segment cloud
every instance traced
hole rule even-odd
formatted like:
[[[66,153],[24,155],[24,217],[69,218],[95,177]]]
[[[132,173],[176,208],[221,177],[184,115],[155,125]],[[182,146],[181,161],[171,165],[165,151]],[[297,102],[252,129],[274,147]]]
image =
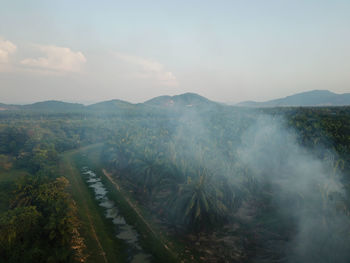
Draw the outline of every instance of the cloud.
[[[82,70],[82,66],[86,61],[86,59],[82,52],[73,52],[70,48],[64,47],[60,47],[52,45],[36,45],[35,47],[41,52],[45,54],[45,56],[36,58],[29,58],[23,59],[20,63],[31,68],[47,71],[58,72],[56,73],[73,72],[78,72]]]
[[[0,38],[0,70],[7,68],[9,65],[10,67],[9,56],[12,54],[16,52],[17,47],[11,42],[7,40],[4,40]]]
[[[9,59],[9,55],[15,52],[17,48],[13,43],[7,40],[4,40],[0,39],[0,63],[7,63]]]
[[[173,73],[165,70],[163,65],[159,62],[141,57],[120,53],[116,52],[118,53],[114,53],[116,58],[121,60],[131,65],[134,71],[133,76],[134,77],[142,79],[151,79],[156,80],[159,84],[167,86],[178,86],[177,80]]]

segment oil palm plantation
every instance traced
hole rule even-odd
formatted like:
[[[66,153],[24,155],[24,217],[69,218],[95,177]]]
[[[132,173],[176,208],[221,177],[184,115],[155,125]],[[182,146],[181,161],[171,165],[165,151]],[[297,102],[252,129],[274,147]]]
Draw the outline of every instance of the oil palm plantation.
[[[206,169],[201,169],[200,173],[195,178],[188,177],[187,181],[179,186],[178,192],[172,203],[172,209],[175,216],[189,231],[196,231],[208,230],[214,225],[224,221],[226,217],[228,209],[223,200],[223,194],[219,188],[217,188],[213,178],[208,173]]]

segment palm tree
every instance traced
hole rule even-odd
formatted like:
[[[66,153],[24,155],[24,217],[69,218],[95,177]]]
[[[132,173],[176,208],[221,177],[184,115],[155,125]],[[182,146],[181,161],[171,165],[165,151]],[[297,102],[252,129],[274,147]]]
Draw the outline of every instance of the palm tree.
[[[174,201],[173,199],[173,211],[177,214],[175,215],[183,224],[187,226],[189,231],[199,231],[208,229],[214,225],[223,221],[227,214],[227,208],[222,199],[223,195],[212,179],[207,173],[207,169],[201,169],[200,173],[193,180],[190,176],[185,183],[179,186],[179,191]]]
[[[143,189],[143,192],[152,195],[154,189],[157,184],[160,180],[162,176],[162,154],[158,152],[152,150],[146,147],[143,152],[139,157],[134,159],[133,166],[133,177],[139,185],[141,185]]]

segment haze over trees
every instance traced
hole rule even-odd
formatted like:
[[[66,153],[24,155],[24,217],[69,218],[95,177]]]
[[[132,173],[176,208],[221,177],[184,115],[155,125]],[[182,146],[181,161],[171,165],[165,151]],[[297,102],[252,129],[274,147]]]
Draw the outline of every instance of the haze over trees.
[[[83,175],[79,172],[86,164],[95,171],[108,190],[108,197],[115,202],[128,223],[138,232],[141,246],[151,255],[154,262],[348,262],[350,258],[349,176],[350,166],[350,107],[311,107],[249,108],[229,106],[214,102],[195,94],[184,94],[177,96],[162,96],[138,105],[114,100],[87,106],[58,102],[44,102],[25,107],[9,108],[0,112],[0,259],[4,262],[105,262],[114,257],[116,261],[129,262],[131,253],[117,236],[111,222],[98,207],[93,191],[82,179]],[[98,247],[101,253],[94,253]]]

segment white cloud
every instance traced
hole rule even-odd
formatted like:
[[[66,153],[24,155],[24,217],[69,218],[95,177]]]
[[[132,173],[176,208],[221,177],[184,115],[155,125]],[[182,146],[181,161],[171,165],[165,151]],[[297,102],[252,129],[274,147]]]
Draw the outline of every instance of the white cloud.
[[[60,47],[52,45],[47,46],[43,45],[36,45],[36,48],[40,51],[45,54],[45,56],[36,58],[29,58],[25,59],[20,62],[21,64],[32,68],[46,71],[61,72],[78,72],[82,70],[82,67],[86,60],[85,56],[80,52],[74,52],[69,48],[64,47]]]
[[[10,55],[16,52],[17,47],[11,42],[7,40],[4,40],[0,38],[0,71],[4,70],[8,70],[10,68],[10,64],[9,57]]]
[[[117,58],[133,66],[134,71],[133,76],[137,78],[152,79],[158,82],[159,84],[167,86],[177,86],[177,80],[173,73],[165,70],[163,65],[159,62],[132,55],[120,53],[114,53],[116,58]]]

